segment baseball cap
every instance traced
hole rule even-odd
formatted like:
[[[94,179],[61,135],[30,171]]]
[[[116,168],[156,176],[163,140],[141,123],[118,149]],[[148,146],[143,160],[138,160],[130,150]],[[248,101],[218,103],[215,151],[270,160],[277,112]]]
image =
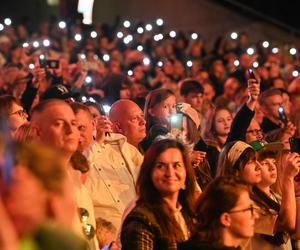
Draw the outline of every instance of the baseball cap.
[[[265,155],[269,153],[276,154],[280,154],[283,148],[283,143],[279,142],[271,142],[269,143],[265,141],[261,141],[257,140],[249,143],[259,155],[265,154],[263,155]]]
[[[66,86],[61,84],[56,84],[58,85],[54,85],[47,89],[41,97],[42,100],[51,99],[63,99],[63,100],[71,98],[75,98],[79,97],[80,94],[77,92],[71,92]]]

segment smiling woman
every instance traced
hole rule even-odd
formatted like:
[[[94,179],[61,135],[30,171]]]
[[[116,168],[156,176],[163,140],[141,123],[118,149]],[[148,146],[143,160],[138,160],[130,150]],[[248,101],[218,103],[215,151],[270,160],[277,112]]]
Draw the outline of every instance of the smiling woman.
[[[143,249],[174,249],[178,243],[187,240],[193,231],[193,210],[195,186],[195,178],[186,153],[184,146],[175,140],[165,139],[151,145],[147,151],[141,169],[137,184],[137,192],[139,197],[133,210],[129,213],[125,219],[122,227],[121,236],[122,249],[128,249],[132,250]]]

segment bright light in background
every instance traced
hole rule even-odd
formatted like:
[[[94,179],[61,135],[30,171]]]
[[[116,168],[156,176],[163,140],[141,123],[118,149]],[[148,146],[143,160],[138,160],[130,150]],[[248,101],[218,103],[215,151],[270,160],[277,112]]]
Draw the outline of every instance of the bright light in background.
[[[146,66],[148,66],[150,63],[150,59],[147,57],[146,56],[143,60],[143,64]]]
[[[93,97],[89,97],[88,101],[89,100],[91,102],[96,103],[96,101]]]
[[[42,60],[46,59],[45,58],[45,55],[43,54],[42,54],[38,57]]]
[[[172,30],[172,31],[169,32],[169,34],[171,38],[175,38],[176,36],[176,32]]]
[[[138,45],[137,48],[138,51],[143,51],[143,46],[142,45]]]
[[[129,28],[131,25],[130,21],[126,20],[123,22],[123,25],[125,28]]]
[[[264,48],[268,48],[270,44],[269,43],[268,41],[264,41],[262,44],[262,45]]]
[[[258,68],[259,67],[259,63],[256,61],[254,62],[252,63],[254,64],[252,64],[254,68]]]
[[[158,67],[162,67],[163,66],[163,62],[162,61],[158,61],[157,64]]]
[[[154,39],[155,41],[159,41],[163,39],[163,35],[161,33],[156,35],[155,34]]]
[[[82,54],[81,53],[80,58],[84,60],[85,58],[86,60],[86,55],[84,54]]]
[[[123,40],[123,41],[125,44],[129,44],[133,39],[133,36],[131,35],[127,35]]]
[[[140,34],[141,34],[145,31],[144,30],[142,27],[138,27],[137,29],[137,33]]]
[[[87,97],[86,96],[82,96],[81,100],[84,102],[88,101],[87,100]]]
[[[272,53],[277,54],[279,51],[280,50],[276,47],[275,47],[273,48],[272,49]]]
[[[103,105],[103,109],[106,114],[108,114],[111,108],[111,106],[107,105]]]
[[[66,27],[66,22],[62,21],[60,21],[58,25],[60,29],[65,29]]]
[[[254,53],[254,49],[250,47],[250,48],[247,49],[247,54],[249,55],[253,55]]]
[[[193,64],[191,60],[188,60],[186,64],[188,67],[192,67]]]
[[[133,71],[132,70],[128,70],[128,73],[127,71],[128,76],[132,76],[133,75]]]
[[[295,55],[297,52],[298,51],[294,48],[291,48],[289,51],[289,52],[291,55]]]
[[[46,47],[50,46],[50,41],[48,39],[44,39],[46,40],[43,40],[43,45]]]
[[[74,39],[77,41],[81,41],[82,40],[82,36],[79,34],[75,34]]]
[[[29,43],[28,42],[24,42],[22,46],[24,48],[25,48],[29,47]]]
[[[239,64],[239,60],[235,59],[237,60],[234,60],[234,64],[233,62],[234,66],[238,67],[240,63]]]
[[[162,18],[158,18],[156,21],[157,26],[161,26],[165,23],[164,22]]]
[[[297,77],[299,74],[300,73],[296,70],[295,69],[292,73],[293,78],[294,77]]]
[[[0,24],[0,30],[1,32],[4,28],[4,26],[1,22]]]
[[[12,22],[10,18],[5,18],[4,20],[4,24],[8,26],[12,24]]]
[[[192,33],[191,36],[192,39],[195,40],[198,38],[198,34],[196,33]]]
[[[89,84],[90,83],[92,82],[92,77],[90,76],[86,76],[85,81],[85,82]]]
[[[120,30],[117,34],[117,36],[119,39],[123,38],[124,35]]]
[[[97,33],[96,31],[92,31],[90,34],[91,38],[96,38],[98,34]]]
[[[31,69],[31,70],[35,68],[35,65],[32,63],[29,64],[29,69]]]
[[[82,23],[87,25],[92,24],[92,16],[94,0],[79,0],[78,2],[78,6],[77,10],[78,12],[83,14],[83,18]]]
[[[38,46],[39,48],[39,42],[38,41],[34,41],[33,43],[33,47],[37,48]]]
[[[152,25],[150,24],[146,24],[145,28],[147,31],[151,31],[152,29]]]
[[[232,32],[230,36],[231,38],[231,39],[235,40],[239,37],[238,36],[237,32]]]
[[[108,54],[104,54],[103,56],[103,60],[106,62],[108,62],[110,60],[110,56]]]

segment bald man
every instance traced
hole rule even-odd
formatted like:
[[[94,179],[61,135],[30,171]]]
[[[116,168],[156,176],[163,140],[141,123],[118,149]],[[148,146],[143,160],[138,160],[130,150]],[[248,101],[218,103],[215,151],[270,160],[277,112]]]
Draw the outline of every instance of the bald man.
[[[113,132],[122,134],[127,137],[127,141],[131,144],[137,148],[139,144],[146,136],[146,124],[143,112],[139,106],[134,102],[130,100],[126,99],[122,99],[115,102],[112,106],[109,113],[109,118],[113,124]]]

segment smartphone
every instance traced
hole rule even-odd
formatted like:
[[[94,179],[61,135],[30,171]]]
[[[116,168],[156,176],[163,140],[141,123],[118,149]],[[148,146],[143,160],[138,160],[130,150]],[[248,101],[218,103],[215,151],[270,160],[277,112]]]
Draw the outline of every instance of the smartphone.
[[[178,128],[176,129],[182,130],[183,116],[183,114],[179,113],[174,113],[176,114],[172,114],[170,117],[170,125],[171,129],[174,128]]]
[[[295,152],[299,154],[300,154],[300,138],[292,137],[290,137],[289,140],[290,148],[291,152]]]
[[[248,69],[249,78],[251,79],[255,79],[256,81],[256,78],[254,74],[253,69],[249,68],[251,69]]]
[[[46,60],[46,65],[51,69],[55,69],[59,68],[59,60]]]
[[[285,111],[284,107],[282,106],[281,105],[278,109],[279,119],[283,122],[285,126],[287,125],[288,121]]]
[[[40,68],[46,68],[47,64],[47,63],[46,59],[44,55],[40,55],[39,58],[39,62]]]
[[[292,137],[290,137],[289,140],[290,148],[291,152],[295,152],[299,154],[300,154],[300,138]],[[299,182],[300,180],[300,172],[294,177],[295,181]]]

